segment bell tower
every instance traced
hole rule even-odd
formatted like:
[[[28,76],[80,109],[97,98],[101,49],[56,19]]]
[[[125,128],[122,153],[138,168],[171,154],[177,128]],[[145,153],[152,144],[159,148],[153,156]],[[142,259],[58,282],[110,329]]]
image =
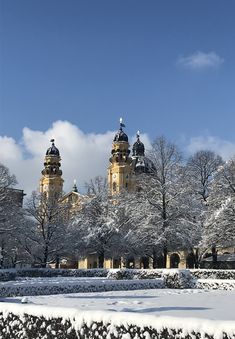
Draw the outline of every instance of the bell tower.
[[[110,164],[108,168],[108,181],[110,193],[113,195],[125,190],[131,191],[133,187],[133,178],[132,159],[130,156],[130,152],[129,148],[128,137],[123,131],[123,127],[125,127],[121,117],[120,122],[120,127],[115,136],[113,142],[110,160]]]
[[[44,168],[41,173],[42,173],[42,176],[40,180],[40,193],[46,193],[47,197],[50,198],[58,198],[62,195],[63,183],[64,181],[62,177],[62,172],[60,168],[61,164],[60,163],[61,160],[59,151],[57,147],[56,147],[54,143],[54,139],[49,140],[51,141],[52,145],[47,149],[44,161]]]

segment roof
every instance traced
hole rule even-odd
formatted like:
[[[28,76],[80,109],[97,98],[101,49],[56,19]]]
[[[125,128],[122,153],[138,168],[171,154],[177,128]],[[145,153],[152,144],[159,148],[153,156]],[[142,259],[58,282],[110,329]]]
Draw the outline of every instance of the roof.
[[[219,255],[218,253],[217,257],[217,261],[220,262],[227,262],[227,261],[231,262],[235,262],[235,253],[231,254],[225,254]],[[204,261],[211,262],[213,261],[213,257],[211,256],[202,260]]]

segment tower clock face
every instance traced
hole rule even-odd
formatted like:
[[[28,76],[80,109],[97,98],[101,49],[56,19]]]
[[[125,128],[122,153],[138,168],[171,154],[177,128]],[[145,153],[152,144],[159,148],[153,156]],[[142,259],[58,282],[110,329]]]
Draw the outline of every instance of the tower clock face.
[[[112,176],[114,180],[116,178],[116,174],[114,174]]]

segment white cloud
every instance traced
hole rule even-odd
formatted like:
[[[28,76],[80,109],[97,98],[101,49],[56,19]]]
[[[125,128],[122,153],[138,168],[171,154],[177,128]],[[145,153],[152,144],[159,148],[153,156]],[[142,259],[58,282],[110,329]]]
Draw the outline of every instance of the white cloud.
[[[227,160],[235,155],[235,143],[215,137],[211,136],[197,136],[199,137],[194,137],[190,139],[188,146],[186,147],[186,151],[188,154],[192,154],[200,150],[211,150],[220,155],[226,160]]]
[[[207,53],[199,51],[196,52],[188,56],[180,56],[178,59],[177,64],[185,67],[191,69],[196,70],[208,68],[215,68],[220,66],[224,61],[224,59],[219,56],[219,55],[212,51]]]
[[[28,196],[34,190],[38,188],[46,150],[50,145],[49,139],[54,138],[56,146],[59,148],[61,156],[61,167],[63,172],[64,184],[64,189],[66,192],[72,189],[74,179],[76,179],[80,191],[83,191],[84,182],[89,180],[97,175],[107,175],[107,168],[109,164],[109,159],[114,135],[116,131],[108,131],[102,134],[98,134],[92,133],[86,134],[76,126],[67,121],[57,121],[46,131],[35,131],[26,127],[24,128],[21,142],[17,143],[14,139],[6,137],[0,137],[0,162],[8,166],[11,172],[15,174],[19,183],[18,187],[24,189]],[[150,142],[147,135],[143,134],[140,138],[145,144],[147,150],[150,146]],[[132,144],[136,138],[130,136],[129,140]]]
[[[107,168],[109,164],[109,158],[111,154],[111,150],[113,138],[116,131],[108,131],[102,134],[90,133],[85,133],[76,126],[67,121],[57,121],[46,131],[37,131],[24,127],[21,141],[17,143],[12,137],[0,137],[0,162],[9,167],[10,171],[16,175],[18,182],[18,188],[24,189],[28,196],[30,195],[33,190],[38,189],[45,153],[50,144],[49,140],[55,137],[55,144],[59,148],[62,160],[61,165],[63,173],[64,183],[64,190],[67,192],[71,190],[73,185],[73,180],[76,179],[80,191],[84,191],[84,182],[89,180],[97,175],[107,175]],[[214,151],[222,156],[226,160],[235,155],[235,143],[230,142],[213,136],[200,136],[191,138],[188,143],[184,138],[183,143],[188,144],[185,149],[188,155],[202,149],[209,149]],[[145,145],[146,150],[150,149],[150,140],[147,134],[141,134],[141,140]],[[137,138],[129,135],[131,147]]]

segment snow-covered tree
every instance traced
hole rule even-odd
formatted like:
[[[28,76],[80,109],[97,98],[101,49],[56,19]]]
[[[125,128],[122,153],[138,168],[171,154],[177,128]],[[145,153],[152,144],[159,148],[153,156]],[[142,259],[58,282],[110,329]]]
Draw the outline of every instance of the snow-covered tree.
[[[206,220],[203,233],[202,246],[210,248],[214,246],[219,247],[224,247],[235,246],[235,159],[233,158],[218,169],[217,173],[214,175],[213,182],[211,188],[211,193],[208,199],[208,211],[206,215]]]
[[[99,176],[86,185],[89,197],[78,211],[73,217],[71,226],[76,235],[76,242],[78,253],[81,255],[97,254],[98,258],[98,267],[103,267],[105,257],[110,257],[112,249],[112,241],[114,236],[117,232],[117,228],[115,222],[115,203],[112,198],[108,194],[107,183],[105,179]]]
[[[196,229],[198,225],[195,219],[195,206],[187,180],[187,174],[186,169],[183,165],[182,161],[182,157],[176,145],[168,141],[163,137],[159,137],[153,143],[149,156],[154,166],[151,175],[144,175],[139,178],[139,185],[142,189],[141,193],[143,196],[143,208],[139,209],[146,215],[142,222],[141,228],[146,230],[146,239],[149,235],[149,240],[153,250],[153,265],[156,266],[159,253],[163,253],[163,265],[166,267],[167,254],[169,250],[174,250],[187,248],[191,248],[196,240],[197,233],[191,231]]]
[[[21,202],[18,195],[19,192],[13,188],[17,182],[14,175],[10,174],[9,169],[2,164],[0,164],[0,267],[2,267],[10,265],[14,265],[19,248],[17,239],[17,235],[21,226],[23,220],[22,213]]]
[[[48,198],[45,194],[41,194],[34,192],[31,197],[27,202],[25,208],[26,214],[24,226],[24,231],[20,241],[25,250],[31,257],[34,263],[37,263],[44,267],[49,263],[58,261],[58,258],[66,252],[67,248],[67,241],[69,236],[68,227],[68,221],[69,211],[66,203],[62,203],[55,197]]]
[[[208,150],[201,150],[192,155],[189,159],[187,163],[189,178],[189,182],[195,194],[205,203],[206,203],[209,196],[210,190],[210,186],[213,175],[217,172],[217,170],[223,163],[223,159],[212,151]]]
[[[187,165],[188,179],[188,183],[192,192],[192,194],[196,200],[194,201],[196,210],[195,212],[195,216],[198,226],[197,231],[199,236],[198,240],[201,240],[200,237],[203,231],[205,220],[208,210],[208,199],[209,199],[214,175],[216,175],[218,168],[224,164],[223,159],[212,151],[208,150],[202,150],[198,151],[188,159]],[[198,248],[196,252],[196,256],[193,260],[197,263],[199,263],[201,258],[202,253],[199,253]],[[199,243],[194,244],[198,247]]]
[[[12,188],[17,182],[15,176],[10,174],[9,169],[2,164],[0,164],[0,233],[5,233],[10,231],[14,228],[16,227],[15,220],[16,222],[16,216],[19,209],[17,204],[14,198],[14,191],[13,193]]]
[[[114,200],[112,217],[114,226],[116,230],[113,234],[112,239],[112,257],[122,259],[127,266],[130,258],[142,257],[146,257],[148,252],[150,255],[150,248],[149,248],[151,236],[149,232],[147,236],[147,234],[144,230],[144,224],[146,221],[145,219],[148,217],[144,211],[142,211],[144,206],[142,198],[138,193],[123,191],[115,195]]]

